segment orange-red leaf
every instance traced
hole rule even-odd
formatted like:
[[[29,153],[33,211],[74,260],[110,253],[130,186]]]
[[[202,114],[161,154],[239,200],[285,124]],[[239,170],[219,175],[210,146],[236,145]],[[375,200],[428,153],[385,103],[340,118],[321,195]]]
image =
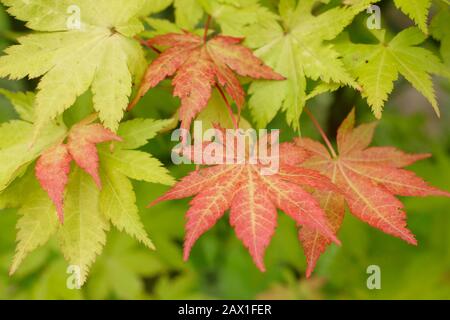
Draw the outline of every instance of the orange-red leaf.
[[[299,231],[299,239],[302,244],[307,261],[306,277],[310,277],[321,254],[325,252],[326,248],[331,244],[331,241],[316,231],[309,228],[302,227]],[[332,231],[337,234],[343,220],[345,212],[345,201],[343,196],[337,193],[318,191],[312,195],[319,200],[320,205],[325,211]]]
[[[225,177],[220,182],[215,184],[208,188],[203,189],[190,203],[191,207],[186,214],[186,231],[184,247],[184,259],[187,260],[191,250],[198,238],[216,224],[217,220],[221,218],[227,209],[231,206],[231,202],[236,192],[236,186],[240,177],[240,171],[243,168],[234,168],[232,172]]]
[[[337,137],[338,151],[338,156],[334,159],[324,146],[310,139],[304,138],[296,140],[297,145],[307,150],[312,156],[303,163],[305,167],[317,170],[331,179],[343,194],[343,198],[336,194],[319,194],[318,198],[326,212],[332,231],[337,232],[342,221],[343,209],[340,201],[345,198],[351,213],[372,226],[413,244],[417,243],[416,239],[406,225],[406,214],[403,210],[403,204],[394,196],[450,196],[450,193],[438,189],[428,185],[425,181],[411,172],[400,168],[431,156],[427,154],[410,155],[391,147],[368,147],[371,142],[377,123],[364,124],[354,128],[355,122],[355,114],[353,110],[339,128]],[[304,227],[299,233],[299,237],[303,244],[308,261],[308,276],[312,271],[319,256],[330,243],[328,239],[318,236],[317,232]]]
[[[354,151],[348,154],[346,157],[347,160],[357,163],[372,164],[370,163],[380,166],[385,166],[399,168],[405,167],[411,165],[417,161],[425,159],[431,157],[431,154],[407,154],[402,151],[392,147],[371,147],[361,151]]]
[[[183,179],[164,195],[151,204],[155,204],[161,201],[194,196],[187,214],[184,258],[187,259],[190,251],[196,240],[205,232],[213,226],[226,210],[230,209],[230,223],[235,229],[237,236],[248,249],[255,263],[260,270],[265,271],[263,260],[264,253],[273,235],[276,224],[276,208],[283,210],[300,225],[305,225],[321,234],[326,238],[339,243],[326,220],[325,213],[320,207],[318,201],[303,189],[301,185],[311,187],[308,179],[321,179],[325,181],[321,184],[333,188],[328,178],[317,173],[310,176],[311,170],[294,170],[294,174],[303,173],[305,178],[290,182],[278,175],[263,175],[260,165],[242,164],[230,164],[228,165],[218,165],[201,169],[192,173]]]
[[[241,240],[249,251],[257,267],[264,272],[265,268],[263,259],[266,250],[275,231],[277,214],[276,208],[271,200],[269,191],[262,186],[256,174],[250,166],[243,170],[243,177],[244,181],[236,191],[236,195],[232,200],[230,212],[230,223],[235,229],[237,237]]]
[[[64,195],[64,190],[68,182],[71,161],[74,160],[83,169],[92,176],[97,185],[101,188],[101,183],[98,171],[99,161],[96,144],[109,141],[121,141],[121,138],[99,124],[90,124],[93,118],[89,118],[72,127],[69,133],[67,144],[61,143],[47,150],[41,155],[36,164],[35,170],[36,176],[42,187],[48,194],[55,205],[60,222],[63,223],[64,219],[63,207]]]
[[[60,144],[45,151],[37,161],[35,169],[36,176],[41,186],[48,194],[55,205],[60,222],[63,223],[64,219],[63,207],[64,191],[67,184],[70,170],[70,165],[72,158],[69,153],[66,145]]]
[[[372,181],[345,169],[341,169],[339,177],[337,181],[338,185],[342,187],[345,194],[346,200],[351,212],[356,216],[370,225],[381,230],[386,233],[400,238],[412,244],[417,244],[413,234],[406,228],[406,215],[403,209],[403,204],[393,195],[387,190],[382,187],[378,186]]]
[[[130,109],[134,107],[143,95],[150,89],[154,87],[165,78],[173,76],[174,95],[181,99],[180,116],[182,128],[189,129],[192,121],[207,104],[211,96],[213,86],[218,85],[222,86],[228,94],[236,103],[239,108],[243,106],[245,99],[245,93],[234,72],[242,76],[247,76],[257,79],[283,80],[285,78],[267,66],[248,49],[239,43],[244,39],[224,36],[217,36],[206,42],[199,36],[187,32],[183,34],[170,33],[156,37],[147,41],[148,46],[157,46],[166,47],[165,51],[156,59],[149,66],[136,96],[130,105]]]
[[[121,141],[121,138],[116,135],[111,131],[98,124],[78,124],[73,127],[69,135],[68,144],[68,148],[71,155],[79,167],[85,170],[90,175],[91,175],[98,187],[101,187],[101,182],[98,171],[99,163],[99,159],[96,147],[96,144],[111,141]]]

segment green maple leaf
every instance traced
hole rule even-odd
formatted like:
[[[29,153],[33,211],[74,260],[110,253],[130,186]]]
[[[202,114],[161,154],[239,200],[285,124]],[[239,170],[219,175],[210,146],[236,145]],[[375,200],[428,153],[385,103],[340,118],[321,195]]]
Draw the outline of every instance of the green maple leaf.
[[[12,120],[8,122],[0,124],[0,135],[2,138],[0,142],[0,193],[8,187],[14,179],[22,175],[33,161],[46,149],[51,146],[64,137],[68,129],[59,122],[52,122],[43,128],[41,134],[36,138],[34,138],[34,122],[35,117],[32,107],[34,100],[34,94],[30,93],[15,93],[0,89],[0,93],[10,100],[18,114],[22,116],[22,120]]]
[[[15,273],[17,269],[27,255],[34,250],[48,242],[51,236],[56,232],[57,228],[58,222],[52,202],[47,195],[39,186],[36,180],[32,181],[29,177],[33,175],[30,170],[27,179],[22,180],[27,184],[21,184],[21,207],[18,212],[20,217],[17,223],[17,228],[18,232],[17,237],[18,240],[14,259],[10,269],[10,274]],[[12,190],[11,196],[18,191],[18,184]],[[23,195],[27,195],[24,202]]]
[[[15,110],[20,117],[22,119],[28,122],[34,122],[34,116],[33,103],[35,98],[35,94],[31,92],[13,92],[0,88],[0,95],[2,95],[9,100],[9,101],[13,106]]]
[[[437,40],[441,41],[440,52],[443,59],[447,66],[450,66],[450,28],[448,27],[448,23],[450,20],[450,10],[449,6],[445,6],[434,16],[430,26],[431,34]]]
[[[186,30],[190,30],[194,29],[201,19],[203,17],[204,13],[203,9],[198,0],[173,0],[173,4],[175,9],[175,21],[177,25],[181,28]]]
[[[243,36],[242,30],[244,26],[250,25],[255,23],[261,19],[274,18],[275,16],[266,8],[260,5],[260,0],[159,0],[152,6],[153,10],[148,11],[152,13],[166,9],[168,6],[173,5],[175,13],[175,21],[177,26],[184,30],[194,30],[204,16],[205,12],[221,27],[223,33],[228,35]]]
[[[142,11],[144,13],[143,16],[145,16],[159,12],[164,10],[172,4],[173,0],[154,0],[146,2]]]
[[[269,19],[276,19],[276,15],[271,12],[265,7],[261,5],[259,0],[196,0],[201,4],[203,8],[221,28],[223,34],[234,36],[245,36],[244,28],[248,26],[255,25],[259,21],[263,21]]]
[[[119,134],[125,141],[116,145],[113,152],[111,152],[105,148],[100,149],[101,169],[101,175],[104,186],[100,193],[100,209],[112,224],[120,230],[126,232],[148,247],[154,249],[153,245],[146,233],[143,225],[139,218],[138,209],[136,205],[136,197],[130,179],[140,180],[152,183],[158,183],[171,185],[175,182],[168,172],[157,159],[144,152],[132,150],[146,144],[148,140],[154,137],[158,131],[170,124],[171,120],[156,121],[148,119],[136,119],[122,124],[119,128]]]
[[[362,87],[362,94],[367,100],[377,118],[381,117],[384,104],[394,87],[394,82],[401,73],[416,89],[426,97],[438,115],[440,114],[430,74],[449,76],[450,72],[431,51],[416,46],[426,40],[426,36],[415,26],[404,30],[398,34],[390,41],[385,41],[385,31],[374,32],[379,42],[375,44],[354,44],[348,41],[343,41],[337,47],[344,57],[344,61],[347,67],[356,78]]]
[[[18,19],[26,22],[27,27],[38,32],[19,38],[19,44],[5,49],[5,55],[0,58],[0,76],[4,77],[8,76],[13,79],[42,77],[39,83],[36,99],[36,125],[38,130],[72,105],[78,97],[90,88],[93,93],[94,107],[105,126],[111,129],[116,130],[126,108],[131,91],[133,78],[139,81],[145,68],[146,63],[143,51],[138,42],[131,37],[143,30],[143,26],[137,17],[148,0],[123,1],[115,0],[100,0],[96,1],[80,0],[36,0],[32,2],[25,0],[1,0],[8,8],[8,12]]]
[[[320,81],[324,83],[338,83],[356,87],[357,85],[350,74],[345,69],[338,52],[334,49],[333,45],[324,41],[334,39],[346,26],[350,24],[357,13],[366,8],[368,1],[359,1],[356,5],[344,7],[335,7],[318,15],[313,15],[312,11],[319,1],[313,0],[299,1],[298,6],[294,0],[281,0],[279,6],[280,17],[281,21],[274,19],[267,19],[248,27],[247,32],[246,44],[256,49],[255,54],[262,58],[266,63],[287,78],[287,80],[278,82],[256,81],[250,86],[249,92],[252,96],[248,102],[255,120],[260,127],[266,126],[275,116],[278,111],[285,111],[288,124],[295,129],[299,129],[298,122],[307,97],[306,90],[307,78]]]
[[[199,0],[157,0],[155,1],[151,1],[146,5],[147,9],[144,9],[146,15],[162,11],[171,5],[173,5],[175,10],[175,21],[178,27],[185,30],[193,30],[194,28],[200,21],[203,16],[204,12]]]
[[[79,268],[79,285],[85,284],[89,268],[95,260],[96,256],[100,254],[106,242],[106,233],[109,229],[109,225],[107,219],[100,210],[99,201],[99,190],[90,176],[77,167],[71,175],[65,199],[65,223],[57,230],[59,243],[63,255],[70,264]]]
[[[395,5],[415,22],[421,30],[423,32],[426,34],[428,33],[428,28],[427,21],[429,10],[432,4],[432,0],[413,0],[415,1],[407,0],[394,0]]]
[[[116,232],[112,232],[108,237],[108,243],[102,255],[92,270],[92,276],[86,287],[86,291],[90,299],[107,299],[113,297],[121,299],[139,299],[143,298],[145,291],[145,278],[162,276],[168,267],[162,262],[158,256],[139,246],[129,238],[124,237]]]
[[[135,119],[122,123],[117,131],[124,141],[116,143],[112,150],[106,146],[99,146],[100,160],[100,170],[103,187],[100,191],[92,178],[81,170],[75,169],[71,175],[65,195],[65,213],[66,219],[64,225],[59,225],[54,204],[38,183],[30,165],[47,149],[63,141],[68,132],[65,126],[59,125],[52,121],[44,128],[44,135],[39,135],[37,140],[32,145],[33,133],[33,123],[23,120],[14,120],[0,125],[0,133],[3,138],[0,142],[0,208],[11,207],[20,207],[19,214],[16,254],[10,270],[11,274],[15,272],[27,255],[47,242],[53,235],[57,234],[62,253],[69,262],[80,267],[80,284],[85,282],[89,269],[105,243],[107,231],[110,223],[120,230],[129,234],[149,248],[154,248],[141,222],[136,203],[136,197],[130,179],[170,185],[175,182],[159,161],[147,153],[133,150],[144,145],[161,130],[172,124],[173,120]],[[34,103],[34,96],[30,93],[14,93],[3,90],[1,92],[9,99],[18,113],[33,121],[32,107]]]

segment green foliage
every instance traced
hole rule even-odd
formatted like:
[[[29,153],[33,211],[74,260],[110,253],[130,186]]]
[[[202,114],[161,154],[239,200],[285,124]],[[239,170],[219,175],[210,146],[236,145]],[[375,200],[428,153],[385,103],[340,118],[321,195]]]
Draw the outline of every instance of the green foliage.
[[[19,44],[8,48],[5,55],[0,60],[0,76],[8,76],[12,79],[18,79],[27,76],[34,78],[43,76],[39,84],[36,99],[36,127],[40,130],[51,120],[75,103],[75,99],[91,87],[94,94],[94,107],[99,113],[101,119],[107,127],[116,130],[126,108],[131,91],[132,78],[140,79],[145,63],[142,49],[132,37],[144,29],[137,17],[145,0],[125,2],[116,0],[110,1],[102,0],[94,3],[87,1],[64,1],[42,0],[29,5],[27,1],[19,0],[4,0],[4,4],[10,8],[9,12],[18,19],[26,21],[29,28],[40,32],[19,38]],[[79,28],[71,29],[67,26],[69,17],[66,11],[72,5],[78,6],[82,19]]]
[[[67,130],[65,126],[53,122],[45,127],[45,135],[40,134],[34,143],[32,124],[23,120],[15,120],[2,124],[0,130],[4,139],[1,145],[1,179],[4,191],[0,195],[0,207],[20,207],[19,214],[16,254],[10,270],[11,274],[15,273],[21,263],[30,252],[43,245],[56,233],[62,253],[71,264],[80,267],[80,283],[85,283],[89,268],[106,243],[106,233],[109,229],[109,223],[136,238],[150,249],[155,249],[139,217],[134,191],[130,179],[170,185],[175,182],[159,161],[146,152],[132,150],[143,146],[161,130],[170,124],[173,120],[136,119],[122,123],[118,131],[122,136],[122,141],[109,147],[105,146],[100,147],[101,161],[101,176],[104,186],[100,191],[90,176],[76,168],[69,178],[69,183],[65,196],[65,222],[62,226],[57,223],[54,205],[33,176],[33,168],[28,168],[45,149],[64,140]],[[18,114],[32,120],[31,109],[35,97],[29,93],[25,94],[2,91],[15,107]]]
[[[244,44],[267,64],[286,77],[285,81],[254,81],[240,77],[248,96],[240,124],[243,129],[253,126],[281,128],[283,137],[291,137],[301,129],[302,135],[313,135],[310,122],[300,118],[305,107],[317,108],[321,121],[332,133],[345,113],[344,107],[355,103],[367,119],[374,117],[364,111],[370,107],[377,118],[384,117],[375,139],[377,144],[390,144],[415,152],[434,152],[435,158],[412,168],[440,187],[448,189],[450,132],[446,126],[449,120],[450,36],[448,25],[450,12],[447,0],[394,0],[389,7],[388,1],[364,0],[74,0],[1,0],[0,15],[0,76],[12,80],[0,79],[0,283],[0,299],[131,299],[284,298],[288,299],[345,298],[445,298],[449,296],[448,201],[440,199],[408,199],[405,203],[410,215],[410,227],[418,232],[419,248],[413,248],[370,229],[350,218],[346,218],[339,237],[343,247],[332,246],[319,263],[317,273],[310,281],[303,278],[306,268],[293,223],[282,217],[267,254],[265,275],[256,272],[245,250],[223,223],[200,239],[189,262],[182,262],[183,216],[188,202],[170,202],[145,210],[148,201],[163,193],[174,181],[165,166],[179,178],[194,168],[170,167],[170,136],[163,133],[177,126],[179,100],[172,98],[170,83],[166,81],[148,92],[134,111],[124,112],[149,63],[157,55],[138,41],[158,35],[187,30],[203,37],[207,17],[211,17],[209,35],[217,33],[245,38]],[[59,224],[54,205],[35,178],[34,164],[45,150],[65,140],[71,127],[96,111],[100,122],[124,140],[99,146],[101,190],[88,174],[73,166],[65,196],[66,224]],[[224,127],[232,127],[227,106],[216,91],[199,117],[206,129],[218,123]],[[365,286],[367,265],[379,264],[383,271],[383,290],[370,292]],[[365,23],[369,15],[364,11],[373,2],[382,8],[382,30],[367,30]],[[67,289],[67,264],[81,266],[81,290]],[[427,113],[423,103],[400,76],[425,97],[442,119],[438,123]],[[79,6],[81,17],[80,29],[68,29],[68,21],[77,16],[71,5]],[[16,19],[24,22],[27,29],[18,28]]]
[[[295,1],[281,0],[279,6],[281,22],[277,22],[278,18],[274,15],[273,19],[260,21],[260,23],[249,26],[246,41],[249,46],[258,49],[254,52],[276,70],[285,76],[288,80],[281,82],[256,81],[251,85],[249,92],[252,96],[248,102],[258,126],[265,127],[275,116],[277,112],[281,110],[286,112],[287,122],[295,129],[299,129],[298,121],[306,101],[307,78],[314,80],[320,80],[327,84],[332,83],[346,84],[356,87],[356,83],[345,69],[340,56],[333,46],[324,42],[334,39],[353,19],[358,12],[364,9],[367,5],[358,4],[349,8],[333,8],[319,15],[313,15],[312,11],[316,1],[301,1],[297,6]]]
[[[345,58],[345,63],[350,71],[358,81],[363,89],[362,94],[367,100],[377,118],[381,118],[383,107],[394,87],[394,81],[397,80],[399,74],[403,75],[414,87],[426,97],[438,115],[440,114],[430,73],[450,76],[449,71],[431,51],[417,46],[427,38],[418,28],[408,28],[399,33],[391,41],[386,41],[384,30],[374,33],[380,43],[376,44],[354,44],[346,41],[341,43],[338,48]]]

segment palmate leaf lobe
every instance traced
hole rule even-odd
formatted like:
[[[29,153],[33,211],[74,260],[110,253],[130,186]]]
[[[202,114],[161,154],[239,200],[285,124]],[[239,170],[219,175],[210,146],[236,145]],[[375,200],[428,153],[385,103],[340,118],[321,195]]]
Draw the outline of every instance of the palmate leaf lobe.
[[[47,192],[57,209],[58,216],[61,223],[64,223],[63,205],[65,188],[69,179],[70,165],[73,159],[78,166],[86,171],[94,180],[97,186],[101,189],[101,183],[99,173],[99,159],[96,144],[109,141],[121,141],[123,140],[112,132],[101,125],[82,122],[76,125],[69,131],[67,144],[61,143],[44,151],[38,160],[35,168],[36,176],[43,189]]]
[[[207,167],[191,173],[175,185],[172,189],[152,203],[152,205],[167,200],[179,199],[194,196],[186,215],[187,221],[184,248],[184,257],[186,261],[194,244],[201,235],[214,226],[219,219],[230,209],[230,223],[234,228],[237,236],[249,251],[256,265],[261,271],[265,270],[263,259],[265,251],[275,231],[277,214],[276,209],[280,209],[292,218],[299,225],[308,226],[331,241],[339,242],[332,231],[318,202],[305,188],[315,188],[323,190],[336,190],[331,181],[315,171],[303,168],[293,167],[294,162],[298,163],[305,159],[305,151],[292,144],[286,143],[280,145],[280,149],[297,154],[296,160],[292,157],[280,158],[280,171],[272,175],[261,174],[261,166],[250,164],[226,164]]]
[[[380,43],[372,44],[356,44],[349,41],[343,41],[336,46],[338,50],[344,57],[344,64],[362,87],[361,96],[365,97],[375,116],[381,118],[384,105],[394,88],[394,83],[401,74],[407,81],[429,101],[438,116],[440,112],[431,76],[433,74],[450,77],[450,70],[431,50],[416,46],[425,41],[426,37],[417,27],[411,27],[402,31],[389,41],[385,37],[385,30],[374,32]]]
[[[46,243],[52,236],[57,235],[60,248],[66,259],[73,265],[80,267],[80,286],[85,282],[91,264],[101,252],[106,240],[106,233],[112,224],[120,231],[128,234],[150,249],[154,249],[153,243],[148,236],[140,217],[135,194],[131,179],[172,185],[174,180],[158,160],[145,152],[133,150],[144,145],[162,129],[171,124],[172,120],[135,119],[121,124],[118,131],[122,137],[121,141],[114,141],[114,145],[100,145],[90,151],[100,158],[98,167],[103,187],[99,189],[94,179],[76,165],[66,180],[69,168],[67,163],[72,160],[68,145],[61,142],[66,137],[79,138],[84,141],[81,145],[94,144],[110,137],[117,138],[108,130],[91,122],[94,117],[90,117],[77,124],[63,136],[58,138],[60,142],[45,148],[36,168],[29,168],[24,175],[16,179],[0,196],[0,207],[19,207],[20,218],[17,224],[17,242],[16,253],[9,273],[14,274],[28,254]],[[58,223],[57,208],[62,208],[64,198],[64,224]],[[91,166],[98,162],[89,160]],[[40,185],[35,175],[42,181]]]
[[[0,57],[0,77],[8,77],[13,79],[41,77],[36,98],[36,137],[41,129],[57,116],[73,105],[77,98],[89,89],[93,92],[94,109],[98,112],[102,123],[108,128],[114,131],[118,128],[119,123],[128,104],[133,82],[141,79],[146,63],[144,52],[139,43],[133,36],[142,31],[144,27],[137,17],[148,0],[123,1],[119,0],[99,0],[95,1],[77,0],[1,0],[8,8],[8,12],[19,20],[26,22],[26,26],[36,32],[19,38],[19,44],[7,48],[4,55]],[[71,7],[75,14],[68,12]],[[68,22],[76,22],[73,26]]]
[[[413,245],[417,244],[415,237],[406,226],[406,215],[403,205],[395,196],[443,196],[450,197],[450,193],[428,185],[424,180],[413,173],[402,168],[422,159],[428,158],[430,154],[407,154],[397,149],[390,147],[369,147],[376,127],[376,122],[362,125],[355,128],[355,114],[353,110],[339,128],[337,138],[338,156],[333,158],[325,147],[320,143],[307,138],[300,138],[296,141],[297,145],[309,151],[313,155],[300,166],[316,170],[329,177],[342,193],[342,195],[330,192],[326,193],[322,192],[315,194],[325,210],[333,232],[337,232],[341,225],[344,214],[344,199],[352,214],[372,226],[386,233],[400,238]],[[308,261],[307,275],[310,275],[320,255],[330,243],[328,239],[304,226],[299,232],[299,238],[303,245]]]
[[[311,79],[327,85],[333,84],[348,85],[358,89],[358,85],[344,66],[341,56],[329,41],[337,37],[342,30],[351,23],[356,15],[367,8],[371,1],[360,1],[350,6],[342,6],[334,7],[319,14],[313,14],[313,10],[323,1],[316,0],[296,1],[282,0],[279,3],[279,16],[274,16],[269,19],[263,19],[249,26],[246,30],[246,37],[245,44],[255,50],[255,54],[276,71],[286,77],[286,81],[275,82],[259,81],[253,82],[249,89],[250,98],[249,105],[253,116],[259,127],[264,127],[271,122],[279,111],[285,112],[287,123],[295,130],[299,130],[299,120],[307,99],[307,79]]]
[[[200,36],[186,32],[182,34],[173,33],[157,36],[147,41],[147,45],[167,48],[161,55],[150,64],[137,94],[129,108],[133,108],[143,95],[150,89],[154,87],[164,79],[173,76],[174,96],[181,98],[181,104],[179,112],[182,128],[189,129],[191,122],[206,106],[211,97],[213,86],[220,85],[236,103],[240,109],[245,101],[245,93],[235,73],[241,76],[246,76],[258,79],[284,80],[282,76],[263,64],[261,60],[254,56],[250,49],[240,45],[243,39],[220,35],[206,41]]]

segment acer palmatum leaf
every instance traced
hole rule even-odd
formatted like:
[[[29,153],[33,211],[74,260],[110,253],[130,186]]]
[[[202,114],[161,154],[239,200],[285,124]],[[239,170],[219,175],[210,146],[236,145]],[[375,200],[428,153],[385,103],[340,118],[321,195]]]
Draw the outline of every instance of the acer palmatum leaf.
[[[98,171],[99,163],[99,159],[96,147],[96,144],[111,141],[121,141],[123,140],[111,131],[98,124],[90,124],[86,125],[80,124],[82,125],[75,125],[69,134],[68,141],[68,146],[70,153],[77,165],[86,171],[94,180],[99,188],[101,187],[101,183]]]
[[[45,151],[37,161],[35,170],[36,176],[42,187],[46,191],[53,202],[57,210],[59,220],[62,224],[64,221],[63,209],[64,191],[68,182],[70,170],[70,164],[72,160],[66,145],[60,144]]]
[[[147,46],[159,46],[167,48],[159,57],[152,62],[147,71],[143,81],[135,98],[130,105],[130,109],[135,106],[142,96],[149,90],[166,78],[173,76],[174,95],[182,99],[179,113],[182,124],[182,128],[189,129],[191,122],[200,111],[205,108],[211,96],[213,86],[217,84],[224,88],[227,93],[236,103],[239,108],[243,106],[245,99],[245,93],[235,74],[260,79],[285,80],[285,78],[274,71],[253,54],[251,50],[241,45],[243,39],[220,35],[206,41],[201,37],[187,32],[183,34],[171,33],[155,37],[147,41]]]
[[[35,128],[35,139],[48,123],[74,104],[77,98],[90,89],[93,95],[93,107],[99,114],[99,119],[109,129],[116,130],[128,104],[133,82],[141,78],[146,61],[143,49],[133,37],[144,30],[144,26],[137,18],[142,12],[146,3],[155,1],[137,0],[130,1],[112,0],[88,1],[84,0],[35,0],[31,1],[15,0],[2,0],[9,13],[17,19],[25,22],[26,26],[34,31],[17,38],[17,44],[10,46],[0,58],[0,77],[8,77],[12,79],[29,78],[40,78],[34,107],[36,111]],[[66,11],[82,13],[82,18],[73,19]],[[75,22],[80,26],[70,27]]]
[[[301,228],[299,231],[299,238],[302,244],[307,261],[306,277],[310,277],[321,254],[325,252],[326,248],[332,243],[328,239],[310,228]],[[345,212],[345,200],[342,195],[334,192],[326,191],[317,191],[312,194],[319,202],[325,212],[332,231],[336,234],[342,224]]]
[[[314,155],[302,164],[303,167],[314,169],[329,177],[337,186],[344,196],[330,193],[315,193],[324,208],[333,231],[337,232],[341,224],[344,213],[344,198],[349,207],[351,213],[368,224],[386,233],[400,238],[411,244],[418,244],[415,238],[406,225],[406,214],[403,210],[403,204],[394,196],[445,196],[450,197],[449,193],[428,185],[425,181],[411,172],[401,168],[422,159],[429,158],[429,154],[410,155],[391,147],[369,147],[373,137],[376,123],[364,124],[355,128],[355,114],[353,110],[339,128],[337,137],[338,155],[334,158],[323,145],[310,139],[304,138],[297,139],[297,145],[303,147]],[[307,274],[310,275],[320,255],[330,243],[328,239],[304,226],[299,233],[299,237],[303,245],[308,262]]]
[[[235,229],[237,237],[242,241],[249,251],[256,265],[261,271],[265,271],[263,259],[265,251],[274,233],[276,225],[276,209],[279,208],[296,221],[298,225],[306,226],[334,242],[339,243],[331,229],[317,200],[309,193],[303,189],[312,187],[330,191],[336,189],[329,179],[312,170],[292,166],[292,159],[286,161],[281,158],[279,173],[271,175],[261,175],[261,166],[250,164],[235,164],[219,165],[203,168],[189,174],[164,195],[155,201],[151,205],[167,200],[179,199],[194,196],[186,215],[187,221],[184,248],[184,259],[187,260],[194,244],[199,237],[216,224],[217,220],[223,216],[226,210],[230,209],[230,223]],[[293,144],[281,144],[280,149],[288,150],[297,149],[301,155],[305,152]]]
[[[109,130],[98,124],[93,124],[84,121],[72,127],[69,133],[67,144],[61,143],[47,150],[41,155],[36,164],[35,170],[36,176],[42,188],[46,191],[56,207],[60,222],[64,223],[63,205],[64,195],[64,191],[68,181],[71,161],[73,160],[92,177],[99,188],[101,188],[101,182],[98,171],[99,161],[96,144],[111,141],[121,141],[122,139]]]

